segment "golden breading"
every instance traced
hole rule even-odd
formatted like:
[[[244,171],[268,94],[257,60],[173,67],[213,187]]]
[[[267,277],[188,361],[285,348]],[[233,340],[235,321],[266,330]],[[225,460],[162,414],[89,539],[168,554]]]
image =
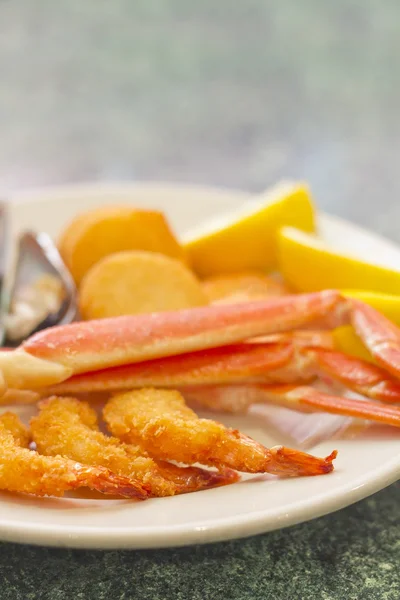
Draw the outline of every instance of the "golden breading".
[[[147,494],[140,485],[128,478],[115,475],[105,468],[88,466],[59,456],[50,457],[42,455],[25,447],[28,440],[28,433],[16,415],[8,413],[0,416],[0,490],[43,496],[61,496],[67,491],[85,487],[107,494],[123,496],[129,498],[145,499]]]
[[[218,467],[228,467],[245,472],[266,472],[288,476],[317,475],[333,471],[332,460],[336,457],[335,452],[323,459],[295,450],[279,446],[268,449],[236,430],[228,428],[213,420],[199,418],[185,403],[184,399],[179,392],[170,390],[142,389],[135,391],[116,395],[106,405],[103,412],[104,418],[112,434],[129,443],[141,443],[151,455],[158,459],[182,461],[187,464],[198,463]]]
[[[87,402],[71,398],[53,397],[41,402],[39,415],[31,419],[31,429],[33,438],[40,452],[47,455],[61,455],[85,464],[107,467],[112,472],[139,481],[151,496],[167,496],[189,492],[234,482],[238,478],[235,473],[227,470],[223,473],[217,473],[193,467],[180,467],[167,463],[154,461],[141,446],[124,444],[115,438],[106,436],[99,431],[96,413]]]
[[[24,425],[16,414],[11,412],[4,412],[0,417],[0,422],[8,433],[9,433],[13,436],[15,444],[23,448],[28,448],[31,438],[28,428]]]

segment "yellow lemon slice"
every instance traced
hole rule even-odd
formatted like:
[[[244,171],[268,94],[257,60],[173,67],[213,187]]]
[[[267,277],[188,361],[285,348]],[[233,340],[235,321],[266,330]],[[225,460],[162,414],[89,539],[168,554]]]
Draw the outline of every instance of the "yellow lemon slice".
[[[277,237],[278,243],[279,269],[285,280],[294,290],[301,292],[307,292],[325,289],[353,289],[368,290],[386,294],[400,294],[400,271],[396,271],[390,268],[367,262],[359,258],[341,253],[327,245],[315,236],[291,227],[283,227],[279,232]]]
[[[205,277],[251,270],[264,271],[276,268],[277,262],[276,233],[284,225],[290,225],[309,232],[315,229],[313,204],[307,186],[299,183],[284,183],[276,186],[261,196],[249,202],[237,213],[222,216],[204,228],[187,236],[183,243],[191,265],[199,277]]]
[[[395,324],[400,326],[400,296],[381,294],[369,291],[353,290],[343,290],[342,294],[348,297],[358,299],[370,305],[384,315]],[[335,345],[339,350],[362,359],[373,361],[371,355],[358,338],[351,326],[344,326],[336,329],[333,333]]]

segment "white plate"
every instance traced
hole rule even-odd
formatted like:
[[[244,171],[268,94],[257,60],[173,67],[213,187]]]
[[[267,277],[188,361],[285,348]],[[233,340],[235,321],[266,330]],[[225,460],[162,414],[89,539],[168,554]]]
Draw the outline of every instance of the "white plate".
[[[323,443],[311,448],[315,454],[323,456],[336,447],[339,451],[335,472],[328,476],[277,481],[267,477],[252,477],[235,485],[178,497],[151,500],[143,503],[108,500],[42,499],[0,494],[0,540],[69,547],[102,548],[131,548],[162,547],[227,540],[285,527],[324,515],[353,503],[385,487],[400,478],[400,432],[394,429],[374,428],[354,439]],[[248,196],[244,193],[182,186],[148,184],[125,186],[94,186],[30,193],[16,198],[13,207],[15,229],[30,228],[56,234],[73,215],[84,209],[104,203],[123,202],[164,209],[180,233],[219,212],[238,208]],[[388,242],[345,222],[323,215],[320,219],[320,230],[325,238],[387,264],[400,265],[400,250]],[[229,418],[223,419],[227,424],[237,426],[266,445],[273,445],[282,441],[276,432],[270,431],[254,418]],[[31,409],[22,408],[20,413],[27,418]]]

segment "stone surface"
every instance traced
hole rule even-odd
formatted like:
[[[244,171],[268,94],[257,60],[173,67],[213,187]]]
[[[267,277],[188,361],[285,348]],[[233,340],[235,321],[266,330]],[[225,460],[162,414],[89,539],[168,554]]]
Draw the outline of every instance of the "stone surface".
[[[0,0],[0,189],[5,192],[26,187],[74,181],[152,179],[224,185],[258,191],[282,177],[300,177],[309,181],[320,207],[371,227],[400,242],[399,216],[400,70],[399,1],[393,0],[368,1],[272,0],[83,0]],[[398,505],[400,486],[395,485],[367,500],[333,515],[291,529],[246,540],[212,546],[154,552],[84,552],[22,547],[9,544],[0,545],[0,599],[13,599],[102,598],[147,600],[217,598],[279,600],[349,600],[368,599],[397,600],[400,596],[400,531]]]

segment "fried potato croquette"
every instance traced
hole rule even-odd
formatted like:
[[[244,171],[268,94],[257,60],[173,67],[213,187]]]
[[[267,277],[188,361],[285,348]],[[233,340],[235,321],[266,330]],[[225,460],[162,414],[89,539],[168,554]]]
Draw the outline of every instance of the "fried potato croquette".
[[[180,261],[157,253],[140,251],[128,251],[114,254],[104,258],[91,268],[82,281],[79,296],[79,306],[82,317],[87,320],[137,314],[178,310],[207,305],[208,301],[200,283],[192,272]]]
[[[92,266],[104,257],[117,252],[135,249],[156,252],[185,261],[186,254],[175,237],[164,215],[158,211],[141,209],[123,205],[117,206],[103,206],[78,215],[61,234],[58,245],[61,256],[69,269],[77,285],[79,285],[83,277]]]
[[[43,454],[54,456],[59,455],[87,464],[106,467],[114,473],[138,480],[152,497],[169,496],[237,482],[238,475],[233,471],[227,469],[223,472],[215,472],[193,467],[180,467],[164,462],[155,462],[141,446],[124,444],[116,438],[108,437],[99,431],[96,413],[88,403],[72,398],[51,397],[40,404],[40,413],[31,419],[31,432],[38,449]]]
[[[108,427],[113,434],[128,443],[141,443],[151,455],[158,459],[182,461],[187,464],[198,463],[218,467],[229,467],[243,472],[260,473],[266,472],[288,476],[315,475],[327,473],[333,470],[332,460],[336,457],[336,452],[325,458],[318,458],[308,454],[281,446],[268,449],[247,436],[234,429],[230,429],[215,421],[199,418],[186,404],[180,392],[169,390],[144,389],[117,395],[106,404],[103,414]]]
[[[147,495],[146,491],[139,485],[128,478],[115,475],[105,468],[88,466],[59,456],[50,457],[41,455],[27,448],[30,438],[28,431],[14,413],[6,413],[0,416],[0,490],[43,496],[62,496],[64,492],[84,487],[106,494],[116,495],[128,498],[145,499]]]
[[[203,289],[206,294],[209,301],[216,304],[236,303],[276,296],[282,296],[290,293],[285,285],[260,272],[254,271],[245,271],[232,274],[214,276],[203,280],[202,285]]]

